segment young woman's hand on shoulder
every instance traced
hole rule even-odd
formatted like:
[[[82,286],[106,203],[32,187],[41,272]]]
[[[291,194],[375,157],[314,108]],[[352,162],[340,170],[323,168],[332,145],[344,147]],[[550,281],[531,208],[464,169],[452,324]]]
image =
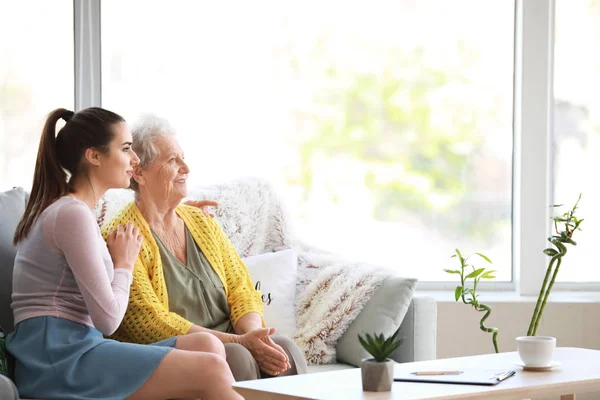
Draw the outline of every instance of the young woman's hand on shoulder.
[[[123,268],[133,272],[134,265],[139,253],[143,239],[143,235],[140,235],[139,228],[129,221],[126,225],[119,224],[116,229],[115,229],[110,232],[107,238],[107,246],[111,255],[113,262],[115,268]]]

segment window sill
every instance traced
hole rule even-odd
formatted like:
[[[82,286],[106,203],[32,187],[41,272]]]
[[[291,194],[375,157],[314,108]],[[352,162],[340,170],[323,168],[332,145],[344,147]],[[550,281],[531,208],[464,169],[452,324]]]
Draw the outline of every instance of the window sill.
[[[548,302],[553,303],[600,303],[600,292],[580,291],[562,291],[554,290],[549,297]],[[537,300],[537,296],[522,296],[514,291],[498,291],[494,292],[484,291],[480,293],[479,299],[487,303],[535,303]],[[454,301],[454,291],[438,291],[418,290],[414,293],[420,297],[425,296],[434,298],[438,302],[450,303]]]

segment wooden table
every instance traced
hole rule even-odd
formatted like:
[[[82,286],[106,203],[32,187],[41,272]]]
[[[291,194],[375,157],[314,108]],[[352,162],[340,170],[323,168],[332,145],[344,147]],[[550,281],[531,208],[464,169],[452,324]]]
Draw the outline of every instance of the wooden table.
[[[514,364],[519,358],[516,352],[494,354],[402,364],[395,364],[396,371],[412,372],[419,370],[427,370],[473,368],[496,369],[515,369],[516,375],[494,386],[394,382],[391,392],[362,392],[360,368],[285,377],[234,383],[234,389],[248,400],[285,399],[293,400],[316,399],[339,399],[350,400],[367,399],[371,400],[396,399],[486,399],[500,400],[534,398],[549,396],[560,396],[561,400],[575,400],[575,393],[600,392],[600,351],[577,348],[556,348],[554,361],[560,361],[562,365],[550,371],[540,372],[524,371]]]

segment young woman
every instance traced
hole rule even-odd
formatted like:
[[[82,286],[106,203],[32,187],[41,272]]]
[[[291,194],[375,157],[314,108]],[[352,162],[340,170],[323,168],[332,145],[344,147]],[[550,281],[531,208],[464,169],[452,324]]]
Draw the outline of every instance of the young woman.
[[[14,269],[12,306],[15,319],[15,331],[7,337],[7,349],[16,359],[16,384],[23,397],[51,399],[167,399],[174,398],[241,399],[230,386],[235,381],[226,362],[223,344],[211,334],[201,333],[175,338],[150,345],[138,345],[103,339],[115,331],[123,318],[127,306],[132,273],[142,242],[138,228],[131,223],[118,226],[110,235],[105,245],[91,210],[107,189],[128,187],[133,169],[140,160],[131,149],[132,136],[123,118],[112,112],[99,108],[89,108],[76,113],[63,109],[54,110],[46,121],[39,147],[32,190],[24,215],[17,228],[14,239],[18,249]],[[55,136],[55,126],[60,118],[67,122]]]

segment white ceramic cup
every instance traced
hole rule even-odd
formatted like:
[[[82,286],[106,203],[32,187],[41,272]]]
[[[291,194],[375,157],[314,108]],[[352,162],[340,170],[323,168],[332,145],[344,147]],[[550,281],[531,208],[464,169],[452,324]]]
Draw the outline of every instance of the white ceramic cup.
[[[550,365],[552,361],[554,351],[556,347],[556,338],[548,336],[524,336],[516,338],[518,355],[526,366],[537,367],[545,367]]]

